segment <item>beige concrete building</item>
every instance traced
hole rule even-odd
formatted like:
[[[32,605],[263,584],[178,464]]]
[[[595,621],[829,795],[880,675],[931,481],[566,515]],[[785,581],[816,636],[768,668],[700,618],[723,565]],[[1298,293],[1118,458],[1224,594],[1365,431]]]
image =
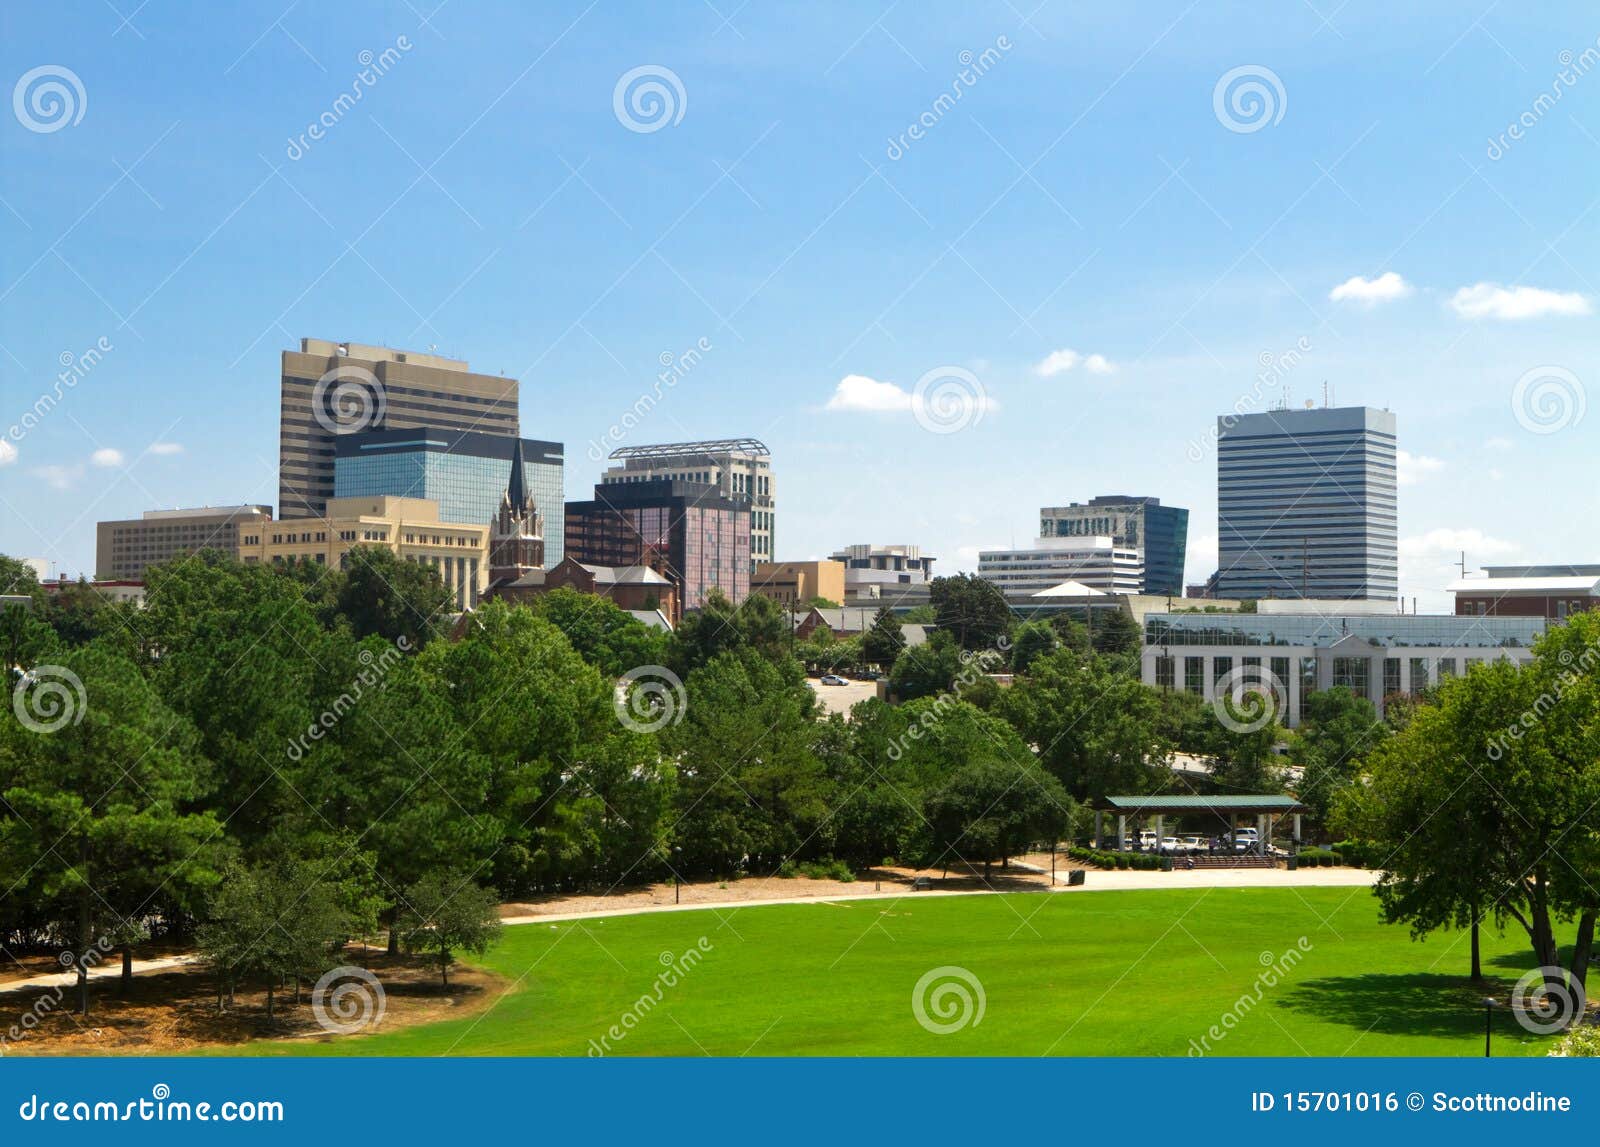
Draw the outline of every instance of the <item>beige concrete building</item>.
[[[239,552],[241,560],[248,564],[298,560],[344,568],[349,550],[360,545],[383,545],[405,560],[426,564],[438,571],[446,587],[452,591],[458,610],[476,605],[488,584],[490,526],[440,522],[437,501],[389,496],[329,498],[325,516],[270,522],[241,534]]]
[[[238,555],[240,535],[272,520],[272,507],[263,505],[230,506],[148,511],[138,519],[97,522],[96,576],[98,580],[142,580],[148,567],[209,548],[233,556]]]
[[[752,575],[751,592],[770,598],[784,605],[803,605],[819,597],[843,605],[845,592],[845,567],[841,562],[829,560],[798,562],[758,562]]]
[[[515,437],[519,434],[518,381],[510,378],[473,373],[464,360],[355,343],[302,338],[300,350],[282,354],[278,515],[283,519],[320,516],[335,493],[335,437],[365,431],[429,428]]]

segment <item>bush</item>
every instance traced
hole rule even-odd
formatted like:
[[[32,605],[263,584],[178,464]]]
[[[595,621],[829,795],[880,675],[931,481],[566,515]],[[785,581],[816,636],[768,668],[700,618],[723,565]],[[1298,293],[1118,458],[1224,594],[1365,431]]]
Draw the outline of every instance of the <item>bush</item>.
[[[1557,1043],[1547,1055],[1554,1057],[1600,1057],[1600,1026],[1588,1025],[1572,1030]]]
[[[779,870],[780,876],[787,875],[782,871],[785,866],[790,868],[788,875],[798,874],[810,879],[829,879],[849,883],[855,880],[854,873],[844,861],[835,859],[826,859],[812,862],[803,862],[796,866],[786,862]]]

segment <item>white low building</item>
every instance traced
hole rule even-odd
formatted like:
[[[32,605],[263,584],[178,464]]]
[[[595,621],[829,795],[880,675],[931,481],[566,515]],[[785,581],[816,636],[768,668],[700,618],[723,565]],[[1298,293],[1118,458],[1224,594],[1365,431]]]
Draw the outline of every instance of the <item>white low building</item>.
[[[1532,658],[1531,646],[1546,626],[1543,618],[1351,613],[1338,614],[1307,611],[1299,613],[1150,613],[1145,616],[1141,671],[1143,683],[1158,689],[1190,691],[1213,703],[1219,694],[1241,700],[1245,693],[1267,688],[1274,695],[1276,719],[1288,728],[1300,725],[1310,694],[1341,685],[1370,700],[1382,715],[1386,696],[1417,693],[1446,677],[1465,673],[1472,664],[1503,659],[1524,663]]]
[[[1035,539],[1028,548],[982,551],[979,556],[978,575],[994,584],[1008,595],[1031,595],[1071,582],[1103,593],[1140,594],[1143,581],[1143,557],[1137,548],[1116,545],[1110,537],[1050,537]]]

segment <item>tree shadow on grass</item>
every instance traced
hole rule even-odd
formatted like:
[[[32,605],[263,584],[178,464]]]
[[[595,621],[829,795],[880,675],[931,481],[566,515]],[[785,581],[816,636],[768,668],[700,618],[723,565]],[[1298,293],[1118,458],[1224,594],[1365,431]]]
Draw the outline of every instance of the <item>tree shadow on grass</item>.
[[[1484,1023],[1484,997],[1504,994],[1506,985],[1493,979],[1474,985],[1466,977],[1432,973],[1392,974],[1370,973],[1361,975],[1329,977],[1302,982],[1279,1000],[1284,1008],[1310,1018],[1348,1026],[1357,1033],[1375,1032],[1379,1034],[1441,1039],[1461,1038],[1464,1049],[1481,1046]],[[1522,1042],[1523,1034],[1509,1021],[1495,1024],[1496,1037]]]

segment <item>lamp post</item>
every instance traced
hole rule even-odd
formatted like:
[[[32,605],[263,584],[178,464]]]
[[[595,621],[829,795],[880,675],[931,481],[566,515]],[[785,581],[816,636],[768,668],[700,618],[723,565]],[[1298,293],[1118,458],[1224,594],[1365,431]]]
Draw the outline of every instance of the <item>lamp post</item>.
[[[1497,1001],[1491,997],[1484,997],[1483,1002],[1485,1009],[1485,1046],[1484,1054],[1485,1058],[1491,1057],[1492,1023],[1493,1010],[1497,1005]]]
[[[675,906],[681,902],[681,877],[679,871],[681,863],[681,846],[674,846],[673,851],[675,855],[675,862],[673,868],[674,882]]]

